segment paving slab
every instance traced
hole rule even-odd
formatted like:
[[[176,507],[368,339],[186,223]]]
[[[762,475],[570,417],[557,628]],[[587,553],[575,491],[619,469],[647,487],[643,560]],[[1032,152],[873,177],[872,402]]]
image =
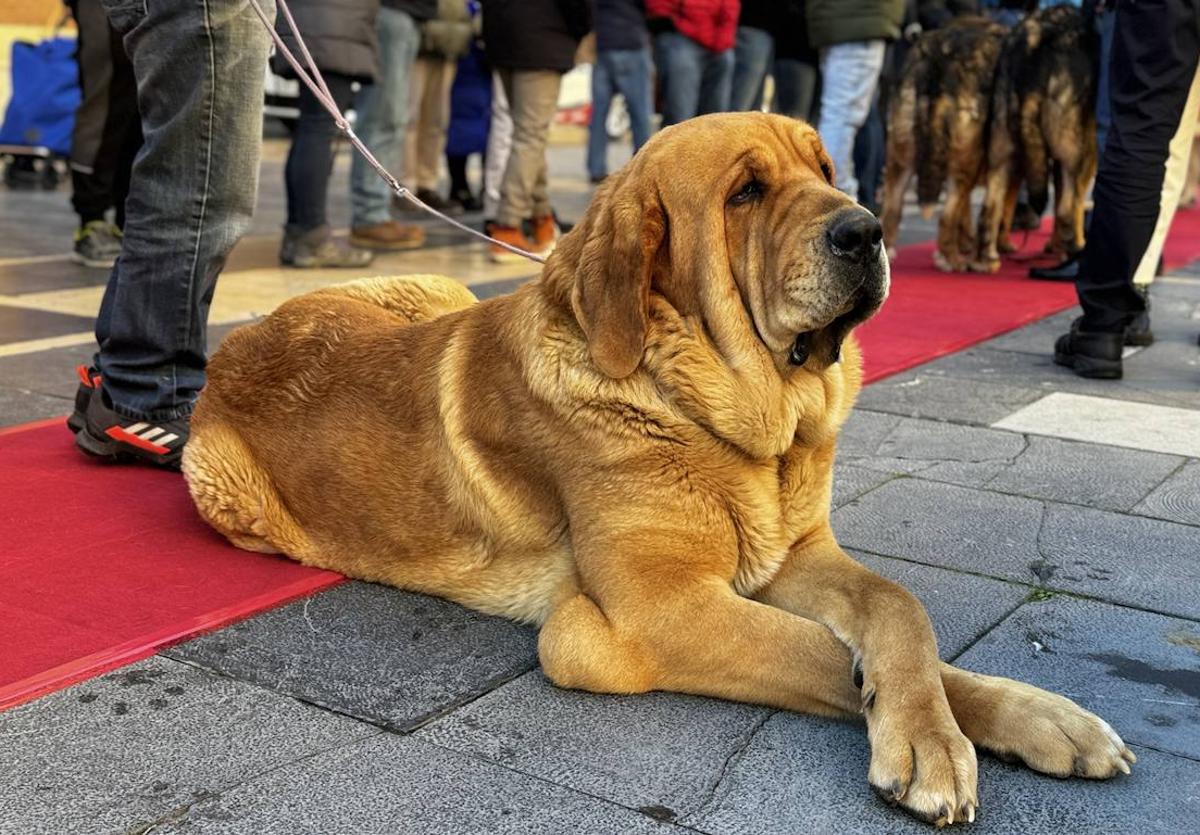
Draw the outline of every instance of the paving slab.
[[[288,763],[378,733],[378,729],[176,662],[157,656],[0,714],[0,831],[15,833],[88,833],[133,831],[139,822],[157,819],[173,809]]]
[[[1196,410],[1061,392],[1055,392],[1025,407],[997,422],[995,426],[1002,429],[1192,457],[1200,457],[1200,411]]]
[[[908,478],[889,482],[832,513],[832,523],[842,546],[949,568],[956,568],[1029,582],[1038,579],[1028,572],[1028,564],[1038,559],[1037,536],[1042,517],[1042,502],[1022,498]]]
[[[25,390],[0,387],[0,427],[13,426],[41,419],[66,415],[72,408],[72,402],[66,398],[43,395]],[[64,439],[70,440],[64,428]]]
[[[673,820],[695,811],[707,799],[726,762],[771,712],[767,708],[667,692],[617,697],[556,688],[538,671],[533,671],[417,731],[416,737],[632,808],[654,808],[661,817]]]
[[[851,552],[852,556],[871,570],[902,585],[916,596],[926,609],[934,628],[942,658],[952,660],[978,638],[1009,615],[1030,593],[1027,587],[1002,581],[895,559]]]
[[[854,408],[838,434],[837,450],[839,457],[867,457],[875,455],[879,446],[900,422],[900,418],[895,415],[859,408]]]
[[[1200,623],[1070,597],[1058,596],[1024,605],[964,654],[957,663],[974,671],[1019,679],[1067,696],[1108,721],[1126,741],[1200,761]]]
[[[1147,518],[1048,504],[1041,538],[1042,562],[1037,571],[1044,576],[1046,585],[1080,592],[1108,600],[1190,618],[1200,618],[1200,528]]]
[[[891,414],[983,425],[989,425],[1041,397],[1046,392],[1034,382],[1020,383],[973,379],[928,373],[937,362],[871,384],[862,390],[857,402],[860,408]]]
[[[399,730],[407,730],[532,668],[536,662],[536,636],[534,630],[505,619],[487,616],[443,600],[370,583],[346,584],[170,649],[168,655],[353,716]]]
[[[1167,479],[1133,509],[1137,513],[1192,525],[1200,525],[1200,461],[1193,460],[1188,462],[1177,472]]]
[[[1032,435],[1028,439],[1028,449],[986,482],[987,489],[1120,511],[1128,511],[1184,463],[1180,456],[1088,443],[1074,442]],[[936,474],[925,472],[921,476],[936,478]]]
[[[209,833],[357,833],[452,833],[456,835],[561,835],[570,831],[598,835],[635,835],[681,831],[678,827],[576,792],[410,738],[382,734],[359,745],[319,755],[278,770],[188,807],[177,819],[164,821],[154,832]]]
[[[843,505],[892,478],[891,474],[840,462],[835,463],[833,481],[832,504],[835,508]]]
[[[1052,503],[909,478],[888,482],[832,513],[832,523],[844,547],[1084,594],[1186,617],[1200,617],[1200,557],[1200,532],[1196,528],[1160,520]]]
[[[775,714],[752,739],[742,755],[731,763],[710,804],[681,822],[710,835],[777,835],[781,833],[812,833],[818,835],[923,835],[936,831],[875,798],[866,781],[870,749],[862,724],[781,713]],[[979,784],[980,809],[975,823],[962,830],[973,835],[1058,835],[1062,833],[1101,833],[1125,831],[1171,835],[1193,830],[1200,811],[1200,763],[1145,749],[1136,749],[1139,760],[1132,775],[1105,782],[1055,779],[985,757],[980,759]]]
[[[1173,342],[1152,353],[1145,351],[1128,360],[1124,380],[1087,380],[1053,363],[1051,354],[1039,355],[990,348],[987,343],[932,361],[905,373],[866,387],[859,399],[859,406],[877,411],[960,422],[989,424],[1048,393],[1061,392],[1195,409],[1200,407],[1200,372],[1175,353],[1183,350],[1186,356],[1200,362],[1200,352],[1191,344]],[[1006,411],[999,408],[1002,403],[1008,403]]]

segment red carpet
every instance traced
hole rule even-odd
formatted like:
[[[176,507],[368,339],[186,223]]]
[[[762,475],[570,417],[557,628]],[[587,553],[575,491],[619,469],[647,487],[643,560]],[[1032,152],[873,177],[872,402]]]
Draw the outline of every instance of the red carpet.
[[[148,656],[163,647],[341,582],[341,575],[307,568],[288,560],[236,550],[198,518],[180,475],[144,467],[105,466],[86,459],[76,451],[61,418],[0,432],[0,484],[4,485],[0,514],[0,700],[0,710]]]
[[[75,450],[60,419],[0,431],[0,624],[0,710],[150,655],[161,648],[343,581],[340,575],[305,568],[287,560],[236,550],[198,519],[179,475],[142,467],[107,467],[87,460]],[[931,266],[932,243],[904,248],[894,262],[892,295],[878,316],[859,330],[871,382],[1070,307],[1076,302],[1072,284],[1030,281],[1025,276],[1029,261],[1007,260],[1001,273],[991,276],[940,274]],[[1200,257],[1200,211],[1179,212],[1164,257],[1170,269]],[[1044,233],[1033,233],[1025,243],[1021,259],[1040,252]]]

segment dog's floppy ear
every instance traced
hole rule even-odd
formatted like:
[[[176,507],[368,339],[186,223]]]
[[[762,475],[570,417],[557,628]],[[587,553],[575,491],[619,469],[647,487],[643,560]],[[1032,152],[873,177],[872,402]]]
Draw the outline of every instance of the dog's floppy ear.
[[[650,286],[654,259],[665,235],[665,215],[656,192],[639,184],[627,171],[607,182],[597,194],[583,222],[584,241],[576,265],[571,301],[574,313],[587,339],[592,359],[603,373],[614,379],[627,378],[638,366],[642,357],[647,329]]]

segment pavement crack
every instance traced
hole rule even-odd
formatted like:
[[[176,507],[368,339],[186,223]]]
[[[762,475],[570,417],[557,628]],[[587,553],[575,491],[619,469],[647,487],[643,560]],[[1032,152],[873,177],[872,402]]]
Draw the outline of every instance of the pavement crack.
[[[698,816],[712,803],[720,786],[728,774],[740,761],[758,733],[778,711],[765,711],[763,715],[753,724],[738,742],[726,758],[716,776],[702,794],[702,798],[693,810],[679,817],[693,820]]]

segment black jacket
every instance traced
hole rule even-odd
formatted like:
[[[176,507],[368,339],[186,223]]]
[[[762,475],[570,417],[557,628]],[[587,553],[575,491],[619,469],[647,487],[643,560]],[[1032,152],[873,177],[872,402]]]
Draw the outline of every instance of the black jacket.
[[[289,6],[298,28],[318,68],[324,72],[337,73],[364,81],[374,81],[379,67],[376,20],[381,0],[291,0]],[[285,15],[279,14],[276,19],[276,28],[293,54],[304,67],[305,61],[292,36]],[[272,56],[272,70],[285,77],[292,78],[296,75],[290,65],[280,54]]]
[[[437,13],[437,0],[382,0],[382,5],[407,13],[418,22],[422,22],[433,19]]]
[[[598,50],[639,50],[649,46],[649,34],[647,29],[644,0],[592,0],[594,20]]]
[[[574,66],[575,53],[583,36],[592,29],[589,0],[482,0],[483,36],[487,57],[492,66],[501,69],[554,70],[565,72]]]

